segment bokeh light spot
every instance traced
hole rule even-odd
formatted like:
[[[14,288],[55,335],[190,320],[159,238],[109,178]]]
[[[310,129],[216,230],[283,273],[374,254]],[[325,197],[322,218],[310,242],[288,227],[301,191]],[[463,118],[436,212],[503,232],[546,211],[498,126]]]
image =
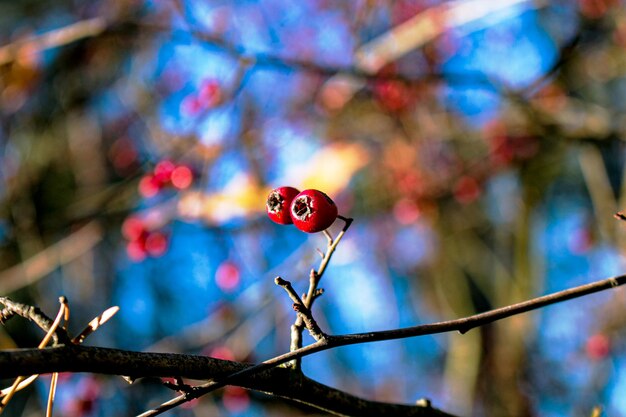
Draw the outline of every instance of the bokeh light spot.
[[[188,188],[192,184],[193,180],[193,174],[190,168],[186,166],[182,165],[177,167],[172,171],[171,176],[171,181],[173,186],[177,188],[182,190]]]
[[[233,263],[229,261],[224,261],[218,268],[216,272],[215,279],[217,284],[219,288],[226,292],[232,292],[239,286],[240,282],[240,272],[238,266]]]

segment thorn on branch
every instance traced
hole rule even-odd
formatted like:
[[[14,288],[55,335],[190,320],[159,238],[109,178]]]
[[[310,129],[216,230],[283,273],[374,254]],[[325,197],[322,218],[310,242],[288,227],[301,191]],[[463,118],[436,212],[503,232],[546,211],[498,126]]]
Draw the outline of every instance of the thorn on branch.
[[[473,328],[474,327],[459,327],[457,331],[458,331],[459,334],[463,335]]]
[[[131,385],[138,379],[137,377],[129,376],[120,376],[130,385]]]
[[[91,334],[115,315],[119,310],[119,306],[114,306],[109,308],[102,313],[98,316],[91,320],[86,327],[82,330],[80,334],[73,338],[72,343],[79,344],[83,342],[87,336]]]
[[[333,238],[328,231],[329,230],[324,230],[323,233],[327,239],[328,241],[328,246],[330,247],[333,243]]]
[[[178,376],[172,379],[175,381],[171,381],[166,379],[162,379],[162,384],[166,387],[170,389],[178,392],[182,394],[190,392],[194,389],[191,385],[187,384],[183,381],[182,377]]]
[[[324,289],[322,288],[317,288],[313,294],[313,300],[317,298],[322,295],[323,295],[324,291]]]

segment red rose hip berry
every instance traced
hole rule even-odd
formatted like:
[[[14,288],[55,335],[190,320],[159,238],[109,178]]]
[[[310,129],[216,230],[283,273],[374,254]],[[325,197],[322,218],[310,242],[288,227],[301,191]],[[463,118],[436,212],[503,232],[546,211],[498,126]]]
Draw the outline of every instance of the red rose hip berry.
[[[336,205],[330,197],[319,190],[309,189],[301,192],[294,198],[291,204],[291,217],[294,224],[299,230],[309,233],[314,233],[322,231],[331,226],[338,216],[338,210]]]
[[[290,213],[290,206],[295,196],[299,194],[299,190],[292,187],[284,186],[286,187],[280,187],[272,190],[268,196],[266,203],[266,208],[269,218],[276,223],[286,225],[293,223]]]

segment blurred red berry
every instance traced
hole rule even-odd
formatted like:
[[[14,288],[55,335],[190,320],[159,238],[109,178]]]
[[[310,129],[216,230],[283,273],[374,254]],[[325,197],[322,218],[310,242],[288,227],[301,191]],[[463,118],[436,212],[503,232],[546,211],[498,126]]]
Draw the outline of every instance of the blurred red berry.
[[[182,404],[181,405],[180,407],[184,409],[193,409],[197,406],[200,401],[200,399],[199,398],[195,398]]]
[[[269,194],[266,201],[266,208],[269,218],[276,223],[285,225],[293,223],[290,213],[290,207],[293,200],[300,192],[295,188],[286,186],[274,189]]]
[[[421,214],[420,210],[416,203],[408,199],[404,198],[396,202],[393,209],[393,214],[397,221],[402,224],[407,225],[413,223],[418,220]]]
[[[162,383],[175,384],[177,383],[177,379],[173,377],[161,377],[160,379]]]
[[[464,204],[468,204],[474,201],[479,197],[481,193],[481,189],[476,179],[468,176],[462,176],[456,183],[454,187],[453,193],[455,198],[459,203]]]
[[[567,242],[568,248],[573,254],[578,255],[582,255],[586,253],[590,250],[594,243],[594,238],[593,233],[589,227],[580,227],[575,230],[570,234],[568,236]]]
[[[162,186],[160,182],[156,179],[154,175],[150,174],[142,177],[139,183],[138,188],[140,195],[146,198],[153,197],[158,194]]]
[[[535,156],[539,152],[540,148],[540,144],[538,138],[531,136],[522,136],[514,138],[513,142],[514,150],[516,157],[520,160],[527,160]]]
[[[190,168],[184,165],[180,165],[173,170],[171,174],[171,181],[173,186],[177,188],[182,190],[188,188],[192,184],[193,180],[193,174]]]
[[[168,238],[164,233],[160,232],[151,232],[146,236],[145,241],[145,250],[150,256],[155,257],[159,257],[163,255],[167,251],[168,245]]]
[[[76,398],[72,398],[66,406],[66,412],[70,415],[78,417],[88,416],[91,415],[94,409],[95,403],[94,399],[86,398],[88,399],[78,397]]]
[[[599,333],[593,335],[587,340],[586,347],[586,352],[588,357],[593,360],[600,360],[606,358],[610,353],[611,348],[609,339],[607,335]]]
[[[184,98],[181,104],[181,112],[187,114],[185,115],[193,116],[199,113],[202,108],[202,104],[198,97],[192,94]]]
[[[235,360],[235,356],[232,350],[229,348],[225,346],[217,346],[211,350],[208,356],[218,359],[233,361]]]
[[[128,242],[126,246],[126,252],[129,259],[135,262],[141,262],[147,257],[147,253],[144,244],[143,240],[134,240]]]
[[[224,390],[222,401],[225,409],[232,413],[240,413],[248,408],[250,404],[250,400],[249,393],[244,389],[240,387],[236,386],[227,386]]]
[[[155,180],[159,185],[164,185],[168,184],[171,180],[172,175],[176,167],[171,161],[167,160],[163,160],[156,164],[153,171]]]
[[[414,100],[413,95],[409,89],[400,82],[391,80],[392,81],[379,81],[374,87],[374,96],[381,105],[388,110],[394,112],[400,112],[409,108]]]
[[[326,229],[331,226],[338,216],[338,210],[336,205],[332,199],[327,195],[319,190],[309,189],[301,192],[293,199],[290,210],[293,223],[300,230],[309,233],[315,233]]]
[[[240,282],[240,272],[238,266],[232,262],[228,261],[223,261],[219,266],[216,271],[215,278],[217,286],[222,290],[226,292],[230,292],[234,290],[239,286]]]
[[[603,17],[610,9],[619,3],[617,0],[578,0],[579,5],[580,9],[580,13],[586,17],[592,19],[598,19]]]
[[[210,79],[203,82],[199,90],[198,99],[200,103],[203,107],[211,107],[219,103],[221,99],[221,89],[220,85],[218,81],[214,79]]]
[[[124,221],[121,228],[122,235],[129,241],[135,241],[140,239],[142,235],[146,232],[146,227],[144,223],[140,218],[133,216],[128,216]]]
[[[399,24],[408,20],[424,10],[425,6],[426,8],[425,2],[420,1],[400,0],[392,3],[391,12],[391,16],[392,20],[395,24]]]
[[[126,137],[121,137],[112,144],[109,153],[109,157],[116,171],[120,173],[124,173],[134,165],[137,161],[138,153],[134,145],[130,139]]]
[[[490,154],[493,160],[494,164],[499,165],[503,165],[505,166],[512,162],[514,158],[514,151],[508,138],[506,135],[496,135],[491,139],[490,146]]]
[[[495,164],[500,165],[507,165],[515,160],[520,161],[524,161],[530,159],[536,155],[540,148],[540,144],[537,138],[532,136],[519,136],[497,135],[492,138],[490,145],[491,149],[491,155]]]

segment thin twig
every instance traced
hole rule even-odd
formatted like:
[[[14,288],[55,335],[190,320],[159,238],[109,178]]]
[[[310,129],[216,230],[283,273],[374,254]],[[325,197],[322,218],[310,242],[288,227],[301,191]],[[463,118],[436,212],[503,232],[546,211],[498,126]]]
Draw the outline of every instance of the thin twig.
[[[39,375],[40,374],[34,374],[25,379],[17,385],[16,390],[17,391],[19,391],[25,388],[31,384]],[[8,395],[12,388],[12,386],[1,390],[0,391],[0,397],[4,397],[4,396]]]
[[[53,326],[53,320],[43,313],[39,308],[21,303],[13,301],[9,298],[0,296],[0,304],[3,304],[6,309],[2,311],[8,310],[15,314],[34,322],[36,324],[44,331],[48,333]],[[55,344],[61,343],[62,345],[70,342],[69,336],[67,334],[64,329],[55,328],[50,337],[52,338]]]
[[[119,306],[114,306],[109,308],[102,313],[98,316],[91,320],[85,328],[75,337],[71,340],[75,344],[79,344],[83,342],[85,338],[95,331],[101,326],[114,316],[119,310]]]
[[[334,242],[331,238],[330,244],[327,250],[326,255],[320,264],[317,270],[317,275],[321,277],[324,273],[328,264],[332,257],[338,245],[349,228],[353,222],[353,218],[348,218],[341,216],[337,217],[345,222],[344,226],[340,232],[334,240]]]
[[[52,417],[53,409],[59,375],[58,371],[52,374],[50,385],[49,394],[46,409],[46,417]],[[68,327],[70,315],[70,309],[68,301],[65,296],[61,296],[59,299],[61,306],[61,310],[59,313],[59,318],[63,315],[63,323],[62,327],[66,332]]]
[[[46,410],[46,417],[52,417],[52,413],[57,385],[59,373],[54,373],[52,374],[50,387],[47,405]]]
[[[340,215],[337,217],[344,222],[344,226],[335,240],[326,229],[323,232],[328,241],[325,254],[318,250],[322,256],[317,272],[314,268],[310,271],[309,286],[306,297],[304,299],[303,306],[310,311],[315,300],[322,292],[318,292],[318,286],[327,266],[339,243],[354,220]],[[293,351],[302,348],[302,332],[305,325],[305,316],[299,315],[291,328],[291,335],[290,350]],[[301,367],[301,362],[299,358],[290,363],[288,367],[298,371]]]
[[[295,304],[297,304],[304,305],[302,300],[293,288],[290,282],[285,280],[280,277],[276,277],[274,281],[276,285],[281,286],[286,292]]]

